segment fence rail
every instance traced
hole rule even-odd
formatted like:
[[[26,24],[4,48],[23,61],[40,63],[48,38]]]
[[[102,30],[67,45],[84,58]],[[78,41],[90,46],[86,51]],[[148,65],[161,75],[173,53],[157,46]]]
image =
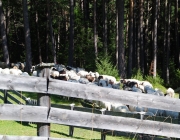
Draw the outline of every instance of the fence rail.
[[[10,90],[33,92],[32,94],[36,93],[51,94],[60,95],[70,97],[80,98],[84,99],[93,100],[104,101],[116,103],[121,103],[125,104],[130,105],[145,107],[158,109],[167,110],[178,112],[180,112],[180,99],[161,97],[163,96],[157,96],[135,92],[106,88],[89,85],[80,84],[71,82],[62,81],[60,80],[50,79],[48,88],[48,92],[47,89],[47,82],[45,78],[37,77],[33,77],[29,76],[29,77],[18,76],[6,75],[8,76],[0,75],[1,82],[0,83],[0,87],[1,89]]]
[[[3,140],[69,140],[71,139],[62,138],[58,138],[44,137],[29,136],[14,136],[0,135],[0,139]]]
[[[116,116],[105,115],[85,112],[81,111],[72,110],[49,107],[51,108],[40,106],[14,105],[1,104],[0,107],[0,120],[11,120],[32,122],[45,123],[53,123],[69,125],[83,127],[88,127],[92,128],[113,130],[127,132],[140,133],[156,135],[171,137],[180,138],[180,125],[171,123],[163,122],[148,120],[140,120],[135,118]],[[180,112],[180,100],[178,99],[161,97],[157,96],[127,91],[106,88],[80,84],[74,83],[51,79],[47,82],[46,78],[36,77],[28,77],[8,75],[0,75],[1,82],[0,83],[0,89],[31,92],[34,93],[47,95],[48,94],[52,94],[91,100],[105,101],[117,103],[123,103],[129,105],[160,109],[173,111]]]
[[[3,104],[5,105],[0,105],[0,111],[1,113],[0,120],[5,120],[26,121],[36,122],[47,123],[52,123],[68,125],[79,126],[94,128],[101,129],[113,130],[129,132],[138,133],[142,133],[154,135],[162,135],[164,136],[180,138],[180,125],[176,124],[167,123],[148,120],[140,120],[138,119],[125,117],[96,114],[92,113],[77,111],[55,108],[51,107],[49,114],[47,113],[48,107],[17,105]]]

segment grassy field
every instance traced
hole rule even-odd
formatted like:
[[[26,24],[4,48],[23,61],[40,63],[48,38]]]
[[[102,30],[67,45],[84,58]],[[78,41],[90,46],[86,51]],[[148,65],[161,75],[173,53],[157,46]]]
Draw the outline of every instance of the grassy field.
[[[69,126],[55,124],[51,124],[50,135],[51,137],[60,138],[68,138],[82,140],[100,140],[101,138],[101,133],[97,131],[91,130],[82,129],[78,128],[74,128],[74,133],[73,137],[69,137]],[[29,136],[37,136],[37,126],[38,125],[25,122],[7,121],[0,121],[0,135],[10,135]],[[113,132],[112,130],[106,137],[107,140],[123,140],[136,139],[137,135],[128,134],[125,136],[112,136]]]

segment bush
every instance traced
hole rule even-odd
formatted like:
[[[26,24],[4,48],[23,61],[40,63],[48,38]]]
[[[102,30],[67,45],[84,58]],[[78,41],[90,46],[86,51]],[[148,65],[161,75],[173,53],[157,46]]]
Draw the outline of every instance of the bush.
[[[163,85],[164,83],[164,81],[157,73],[156,77],[150,76],[145,76],[145,80],[149,81],[150,83],[154,85],[159,84]]]
[[[143,81],[143,75],[140,69],[133,69],[131,79],[136,79],[142,81]]]
[[[102,74],[107,75],[113,76],[117,79],[119,79],[119,76],[117,67],[113,65],[111,61],[110,60],[110,55],[106,55],[104,56],[103,56],[98,59],[97,58],[96,65],[96,70],[100,75],[104,75]]]

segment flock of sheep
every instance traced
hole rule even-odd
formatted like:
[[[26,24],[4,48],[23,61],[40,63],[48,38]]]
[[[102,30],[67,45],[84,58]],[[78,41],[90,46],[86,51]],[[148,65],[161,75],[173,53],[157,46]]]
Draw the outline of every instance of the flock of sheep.
[[[123,79],[119,81],[117,81],[115,77],[108,75],[101,75],[97,72],[93,72],[89,71],[89,72],[82,68],[76,68],[68,66],[61,65],[57,64],[50,68],[50,77],[54,79],[64,80],[65,81],[70,82],[74,82],[78,83],[91,85],[104,87],[107,88],[113,88],[119,90],[124,90],[143,93],[148,94],[152,94],[156,96],[160,96],[170,98],[174,98],[174,91],[172,88],[168,88],[166,92],[167,93],[164,93],[158,89],[154,89],[151,83],[147,81],[140,81],[136,79]],[[119,103],[114,103],[99,101],[90,101],[91,103],[96,105],[100,107],[101,108],[105,108],[110,111],[123,112],[134,113],[141,112],[145,112],[145,115],[158,116],[170,117],[174,118],[178,118],[178,112],[169,111],[150,108],[145,108],[136,106],[126,105]],[[27,72],[23,72],[23,68],[21,63],[18,63],[11,68],[0,68],[0,73],[3,74],[9,74],[26,76],[30,76]],[[31,76],[38,76],[38,72],[37,71],[36,66],[33,66]]]

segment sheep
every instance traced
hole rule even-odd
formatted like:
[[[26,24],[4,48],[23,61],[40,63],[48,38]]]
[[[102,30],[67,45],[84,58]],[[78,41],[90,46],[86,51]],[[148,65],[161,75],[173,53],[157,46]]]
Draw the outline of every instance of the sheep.
[[[111,106],[111,111],[118,112],[130,112],[129,109],[126,105],[119,103],[112,103]]]
[[[168,95],[173,98],[174,98],[175,94],[174,90],[172,88],[168,88],[166,92],[166,95]]]
[[[79,83],[86,84],[90,83],[89,82],[89,80],[85,78],[80,78],[79,81]]]
[[[37,71],[36,70],[32,72],[32,76],[36,76],[37,78]]]
[[[8,68],[3,69],[1,70],[1,74],[10,74],[10,69]]]
[[[98,83],[99,86],[103,87],[112,88],[112,85],[107,82],[109,81],[102,79],[100,79]]]
[[[87,75],[89,75],[89,72],[85,71],[86,70],[82,70],[80,71],[76,74],[82,78],[86,78]]]
[[[94,104],[101,108],[105,108],[106,110],[111,111],[111,103],[110,102],[102,101],[93,101]]]
[[[73,70],[69,70],[71,71],[66,71],[66,72],[68,75],[69,79],[73,80],[77,80],[77,82],[80,78],[80,76],[76,74],[77,73]]]
[[[21,73],[23,74],[19,74],[22,76],[31,76],[26,72]]]
[[[112,76],[108,75],[101,75],[97,78],[100,80],[100,79],[104,79],[104,80],[108,81],[108,83],[112,84],[116,83],[116,78]]]
[[[112,88],[115,89],[120,89],[120,82],[115,82],[117,83],[112,84]]]
[[[179,112],[170,111],[166,110],[164,110],[164,116],[166,117],[170,117],[174,119],[178,119],[179,113]]]
[[[150,112],[154,114],[156,116],[164,116],[165,112],[164,114],[164,110],[157,109],[151,108],[147,108],[147,111],[145,112]]]
[[[143,107],[136,106],[130,105],[128,105],[129,111],[134,112],[143,112],[141,111],[147,112],[147,108]]]
[[[59,78],[57,79],[67,81],[69,80],[69,78],[68,74],[67,74],[65,69],[61,69],[63,70],[59,71]]]
[[[87,78],[89,82],[94,82],[95,81],[95,77],[94,77],[90,75],[86,75],[86,80]]]
[[[63,65],[61,64],[55,64],[54,67],[55,67],[57,71],[61,71],[67,68]]]
[[[88,75],[92,77],[94,77],[94,81],[98,81],[100,79],[98,79],[99,77],[99,73],[98,72],[94,72],[90,71]]]
[[[50,76],[53,78],[58,78],[59,76],[59,72],[55,67],[51,67],[50,72]]]
[[[147,85],[145,86],[144,87],[144,91],[145,93],[149,93],[150,94],[155,92],[155,91],[151,86]]]
[[[146,81],[142,81],[141,80],[140,85],[143,85],[145,88],[145,86],[149,86],[149,87],[153,88],[152,84],[150,82]]]
[[[14,68],[10,69],[9,68],[9,73],[13,75],[18,75],[22,74],[22,71],[18,69]]]

